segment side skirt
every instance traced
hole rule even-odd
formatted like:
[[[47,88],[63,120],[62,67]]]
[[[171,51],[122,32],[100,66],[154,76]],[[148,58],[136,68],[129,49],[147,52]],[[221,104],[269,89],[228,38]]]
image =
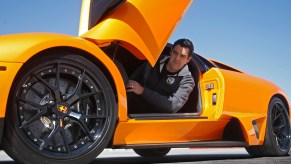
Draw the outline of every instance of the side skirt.
[[[129,118],[133,118],[137,120],[167,120],[184,119],[207,119],[208,117],[203,116],[199,116],[197,113],[145,113],[141,114],[128,114]]]
[[[154,144],[136,145],[116,145],[112,148],[115,149],[122,149],[126,148],[139,149],[144,149],[163,148],[185,148],[194,147],[192,148],[199,147],[245,147],[249,145],[245,142],[237,141],[204,141],[202,142],[196,142],[178,143],[159,144]]]

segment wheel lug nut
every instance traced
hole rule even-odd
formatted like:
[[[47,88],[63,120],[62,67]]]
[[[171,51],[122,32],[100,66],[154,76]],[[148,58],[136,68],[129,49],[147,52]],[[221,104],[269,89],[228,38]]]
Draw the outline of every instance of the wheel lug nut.
[[[65,122],[69,122],[70,119],[67,117],[65,117],[64,120]]]
[[[56,113],[55,115],[54,113],[52,116],[53,119],[56,119],[57,117]]]
[[[63,101],[67,100],[67,96],[66,95],[63,95],[61,96],[62,100],[65,100]]]
[[[49,101],[49,105],[52,106],[56,105],[55,104],[55,102],[53,101]]]

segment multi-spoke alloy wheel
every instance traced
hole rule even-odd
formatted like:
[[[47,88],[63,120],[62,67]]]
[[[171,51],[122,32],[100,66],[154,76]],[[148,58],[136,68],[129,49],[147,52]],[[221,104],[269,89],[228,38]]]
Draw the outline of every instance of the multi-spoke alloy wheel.
[[[287,155],[290,149],[291,137],[289,116],[287,112],[287,109],[281,99],[275,97],[271,101],[269,107],[267,125],[265,140],[264,145],[262,146],[251,146],[246,148],[246,149],[249,153],[251,155],[255,157],[262,156],[282,156]]]
[[[282,151],[289,151],[290,147],[290,125],[288,117],[288,115],[284,106],[279,101],[274,103],[271,116],[271,120],[272,132],[274,140],[278,148]]]
[[[20,161],[33,162],[41,162],[45,161],[49,163],[60,162],[70,162],[77,163],[89,161],[95,158],[107,145],[111,138],[113,132],[116,116],[114,94],[108,81],[101,71],[87,59],[77,55],[61,54],[59,53],[49,57],[42,57],[25,65],[14,84],[14,88],[10,95],[8,115],[7,119],[9,123],[6,129],[5,148],[8,154]],[[17,150],[18,153],[13,153]]]

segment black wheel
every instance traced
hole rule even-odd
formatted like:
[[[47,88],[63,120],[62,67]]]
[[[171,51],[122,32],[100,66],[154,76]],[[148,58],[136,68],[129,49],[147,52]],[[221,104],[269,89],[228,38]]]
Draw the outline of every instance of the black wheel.
[[[47,57],[47,56],[36,59],[24,65],[14,82],[9,98],[9,101],[5,123],[4,149],[15,161],[23,163],[87,163],[93,160],[108,144],[111,139],[115,126],[117,114],[115,97],[110,84],[101,70],[88,60],[78,55],[69,53],[56,53]]]
[[[134,149],[133,148],[134,152],[143,157],[163,157],[172,149],[170,148],[159,148],[155,149]]]
[[[246,149],[250,155],[254,157],[271,156],[283,156],[287,155],[290,149],[290,144],[291,140],[290,135],[290,123],[289,116],[287,112],[287,109],[282,101],[278,98],[273,98],[270,103],[268,112],[267,125],[265,140],[265,141],[263,146],[252,146],[246,147]]]

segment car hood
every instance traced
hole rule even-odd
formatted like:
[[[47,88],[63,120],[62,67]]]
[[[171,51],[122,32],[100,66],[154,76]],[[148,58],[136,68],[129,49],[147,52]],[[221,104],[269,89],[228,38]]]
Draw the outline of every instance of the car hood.
[[[79,36],[89,40],[101,47],[112,43],[116,43],[130,51],[138,58],[142,60],[148,60],[153,65],[154,65],[161,53],[171,35],[178,24],[193,1],[194,0],[128,0],[126,1],[122,0],[83,0],[80,21]],[[105,6],[101,11],[94,11],[94,6],[98,5],[98,3]],[[103,1],[108,3],[101,4],[102,1]]]

